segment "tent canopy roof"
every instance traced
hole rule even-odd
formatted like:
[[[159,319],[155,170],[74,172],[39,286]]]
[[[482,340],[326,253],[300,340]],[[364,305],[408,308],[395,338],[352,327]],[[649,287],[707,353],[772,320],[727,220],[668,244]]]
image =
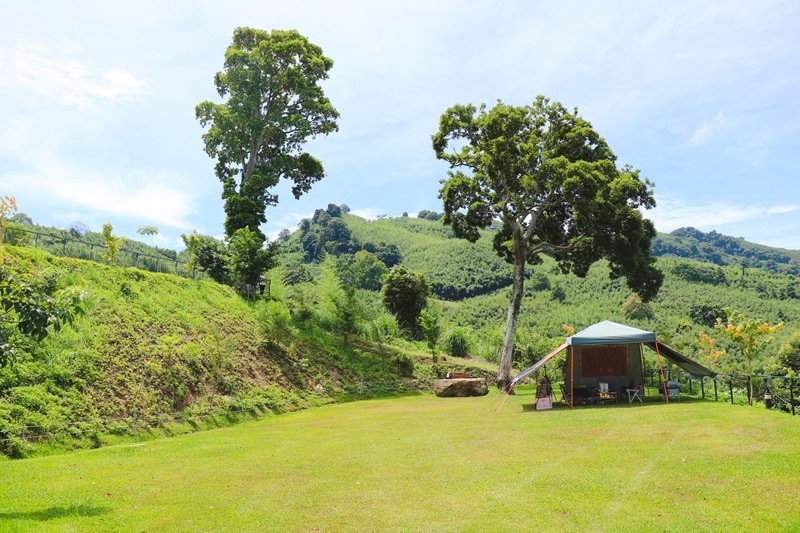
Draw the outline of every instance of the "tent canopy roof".
[[[589,327],[567,338],[565,343],[568,345],[579,346],[609,344],[625,344],[655,342],[656,338],[655,333],[628,326],[610,321],[605,320]]]

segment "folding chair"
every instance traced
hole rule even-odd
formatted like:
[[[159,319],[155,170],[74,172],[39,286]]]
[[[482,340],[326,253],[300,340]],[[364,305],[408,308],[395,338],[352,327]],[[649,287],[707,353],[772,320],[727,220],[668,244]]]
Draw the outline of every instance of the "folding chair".
[[[564,384],[561,384],[560,387],[561,397],[561,401],[568,405],[570,404],[570,399],[568,391],[566,391]]]
[[[643,402],[641,394],[642,385],[638,383],[637,388],[633,389],[628,388],[626,391],[629,403],[630,405],[637,398],[642,404]]]

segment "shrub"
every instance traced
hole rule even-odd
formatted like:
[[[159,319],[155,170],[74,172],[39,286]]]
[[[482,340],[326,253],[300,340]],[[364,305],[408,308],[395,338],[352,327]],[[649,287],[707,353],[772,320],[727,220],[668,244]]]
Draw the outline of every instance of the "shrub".
[[[399,374],[403,377],[412,377],[414,372],[414,363],[413,359],[409,355],[401,353],[395,356],[394,363],[397,368]]]
[[[632,293],[621,306],[621,313],[628,318],[636,320],[646,319],[650,319],[654,318],[654,314],[652,308],[649,303],[643,302],[639,295],[635,293]]]
[[[442,347],[445,352],[452,356],[459,357],[466,357],[472,349],[472,341],[469,334],[465,328],[456,327],[449,330],[442,336]]]
[[[258,314],[259,323],[264,334],[271,340],[275,340],[282,342],[287,336],[290,331],[291,314],[288,309],[282,302],[276,301],[269,301],[260,307]]]
[[[536,291],[540,291],[549,290],[551,287],[550,281],[546,274],[539,272],[535,272],[531,277],[529,285],[532,289]]]

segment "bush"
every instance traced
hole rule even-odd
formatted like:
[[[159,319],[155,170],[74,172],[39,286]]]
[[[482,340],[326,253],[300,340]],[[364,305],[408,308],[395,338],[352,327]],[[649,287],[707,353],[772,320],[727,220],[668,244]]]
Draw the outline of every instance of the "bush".
[[[446,332],[442,338],[442,345],[443,351],[454,357],[466,357],[472,349],[472,341],[468,332],[464,328],[456,327]]]
[[[623,303],[620,310],[625,317],[636,320],[649,319],[654,319],[654,314],[652,308],[649,303],[643,302],[639,295],[633,292]]]
[[[414,373],[414,363],[413,359],[409,355],[401,353],[395,356],[394,363],[397,368],[399,374],[403,377],[412,377]]]
[[[282,342],[286,338],[290,331],[291,314],[288,309],[282,302],[276,301],[269,301],[259,307],[258,316],[259,322],[262,332],[271,340]]]

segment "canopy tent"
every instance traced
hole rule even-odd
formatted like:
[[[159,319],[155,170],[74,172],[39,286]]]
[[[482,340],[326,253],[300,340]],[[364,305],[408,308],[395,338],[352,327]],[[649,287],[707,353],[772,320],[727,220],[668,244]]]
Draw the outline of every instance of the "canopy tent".
[[[657,353],[660,365],[662,356],[683,370],[695,376],[716,376],[714,372],[693,361],[672,348],[658,341],[654,332],[647,331],[606,320],[591,326],[567,338],[564,343],[532,366],[517,375],[510,383],[508,390],[514,387],[517,383],[543,366],[564,350],[568,350],[568,356],[564,371],[564,385],[572,391],[575,384],[582,385],[592,384],[601,380],[609,384],[612,389],[630,387],[644,382],[644,366],[642,362],[642,344],[646,345]]]

